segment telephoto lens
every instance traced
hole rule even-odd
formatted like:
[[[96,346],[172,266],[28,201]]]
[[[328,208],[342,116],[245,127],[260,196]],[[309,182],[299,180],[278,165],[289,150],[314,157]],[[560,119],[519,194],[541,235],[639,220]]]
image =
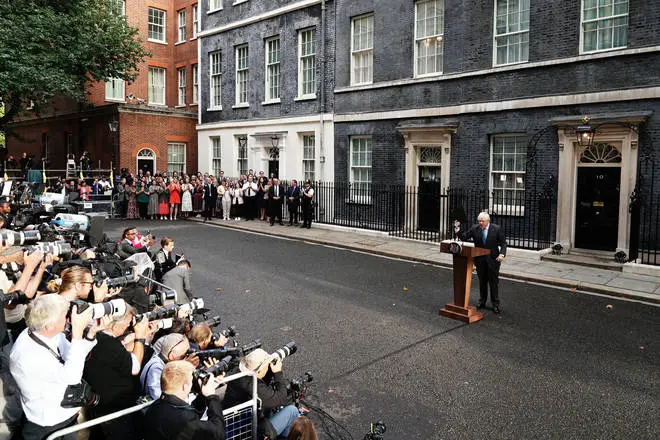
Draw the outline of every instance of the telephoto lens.
[[[19,232],[14,231],[7,229],[0,229],[0,239],[5,246],[21,246],[27,244],[32,244],[38,242],[41,238],[40,232],[38,230],[34,230]]]
[[[98,319],[106,315],[114,317],[123,316],[126,312],[126,302],[122,299],[113,299],[111,301],[93,304],[90,306],[94,309],[93,315],[93,319]]]
[[[201,298],[195,298],[197,299],[193,299],[190,303],[182,304],[179,308],[179,310],[186,311],[194,311],[198,309],[204,308],[204,300]]]
[[[164,318],[166,319],[159,320],[154,322],[157,329],[168,329],[172,327],[173,325],[173,319],[171,318]]]
[[[59,256],[69,254],[73,251],[71,246],[68,242],[64,241],[58,241],[56,242],[48,242],[38,243],[30,246],[26,248],[27,252],[31,254],[31,253],[35,252],[40,251],[45,254],[51,254],[55,256]]]
[[[284,358],[293,354],[297,352],[297,347],[295,341],[291,341],[283,346],[283,347],[279,349],[272,354],[273,359],[270,363],[275,364],[279,360],[283,360]]]
[[[23,291],[16,291],[8,293],[4,293],[4,292],[0,290],[0,305],[6,305],[27,304],[30,300]]]

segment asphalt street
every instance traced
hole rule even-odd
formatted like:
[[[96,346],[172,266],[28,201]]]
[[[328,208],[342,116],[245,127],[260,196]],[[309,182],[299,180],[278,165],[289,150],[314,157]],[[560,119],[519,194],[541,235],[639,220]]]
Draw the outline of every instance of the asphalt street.
[[[437,315],[440,308],[451,300],[452,272],[443,268],[194,223],[156,221],[136,224],[142,232],[150,229],[159,239],[165,235],[175,238],[178,252],[183,251],[192,263],[194,290],[222,317],[223,325],[237,325],[241,343],[260,337],[269,352],[294,339],[299,352],[285,360],[285,371],[291,378],[312,370],[315,379],[308,400],[329,413],[357,439],[363,439],[371,421],[381,420],[388,426],[384,439],[660,439],[660,307],[512,281],[501,280],[502,317],[487,312],[484,320],[469,326]],[[117,238],[126,222],[107,222],[106,233]],[[473,302],[478,296],[475,277],[472,295]],[[321,432],[322,439],[333,438]]]

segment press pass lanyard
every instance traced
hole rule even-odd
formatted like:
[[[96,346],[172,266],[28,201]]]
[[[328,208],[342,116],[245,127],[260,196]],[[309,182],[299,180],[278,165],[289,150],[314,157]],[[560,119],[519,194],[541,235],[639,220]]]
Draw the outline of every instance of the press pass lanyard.
[[[62,358],[60,354],[56,352],[50,347],[45,343],[37,337],[29,330],[28,329],[28,334],[31,339],[48,350],[63,366],[65,363],[64,359]]]

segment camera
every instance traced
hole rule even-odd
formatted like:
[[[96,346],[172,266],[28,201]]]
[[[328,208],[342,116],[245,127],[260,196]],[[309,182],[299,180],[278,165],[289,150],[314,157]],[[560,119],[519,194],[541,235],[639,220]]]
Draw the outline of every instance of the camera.
[[[262,346],[261,340],[257,339],[254,341],[239,347],[231,347],[219,348],[195,351],[196,350],[190,350],[188,354],[196,354],[200,361],[201,362],[211,357],[218,358],[227,356],[238,357],[244,357],[256,349]]]
[[[74,300],[70,302],[78,307],[77,313],[79,314],[85,311],[90,306],[93,310],[92,319],[98,319],[106,315],[115,317],[122,316],[126,313],[126,302],[122,299],[114,299],[107,302],[91,304],[82,300]]]
[[[293,354],[297,352],[297,347],[295,341],[291,341],[283,346],[283,347],[275,351],[272,355],[273,359],[270,363],[275,364],[279,360],[283,360],[284,358]]]
[[[72,245],[64,241],[57,241],[53,242],[40,242],[33,245],[28,246],[24,249],[30,254],[39,251],[45,254],[51,254],[55,256],[71,255],[72,251]]]
[[[234,326],[229,326],[228,328],[223,330],[219,332],[220,334],[227,338],[232,337],[234,337],[238,335]]]
[[[372,422],[370,426],[370,430],[368,434],[365,435],[364,440],[382,440],[383,436],[386,431],[386,425],[381,421],[376,422]]]
[[[155,327],[160,330],[161,329],[168,329],[172,328],[173,324],[173,319],[171,318],[164,318],[166,319],[159,320],[155,322]]]
[[[4,293],[4,292],[0,290],[0,305],[8,305],[27,304],[30,300],[23,291],[16,291],[8,293]]]
[[[182,304],[173,304],[144,313],[136,315],[136,321],[140,321],[144,317],[146,317],[148,321],[152,321],[174,316],[180,311],[194,311],[204,307],[204,302],[202,298],[197,298],[188,303]]]
[[[313,381],[313,377],[311,372],[307,371],[301,376],[297,378],[290,380],[287,386],[287,394],[292,397],[293,401],[299,401],[303,399],[308,386],[307,384]]]
[[[41,233],[37,230],[15,231],[7,229],[0,229],[0,239],[3,245],[8,246],[12,246],[16,245],[19,246],[32,244],[38,242],[41,238]]]
[[[95,394],[90,385],[83,380],[80,384],[70,385],[66,388],[63,399],[60,404],[62,408],[75,408],[87,406],[97,406],[101,398],[96,394]]]
[[[202,368],[194,371],[193,375],[194,379],[194,384],[201,380],[202,386],[206,384],[211,377],[217,376],[223,372],[227,371],[230,367],[233,359],[232,356],[225,356],[218,362],[211,366],[206,368]]]

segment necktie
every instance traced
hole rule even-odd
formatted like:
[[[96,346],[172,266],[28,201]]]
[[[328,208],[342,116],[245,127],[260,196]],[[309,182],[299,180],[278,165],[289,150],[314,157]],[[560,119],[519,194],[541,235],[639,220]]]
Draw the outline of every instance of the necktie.
[[[275,190],[275,195],[277,198],[278,194],[278,188],[276,185]]]
[[[482,230],[482,240],[484,245],[486,244],[487,234],[487,230],[488,229],[484,228]]]

